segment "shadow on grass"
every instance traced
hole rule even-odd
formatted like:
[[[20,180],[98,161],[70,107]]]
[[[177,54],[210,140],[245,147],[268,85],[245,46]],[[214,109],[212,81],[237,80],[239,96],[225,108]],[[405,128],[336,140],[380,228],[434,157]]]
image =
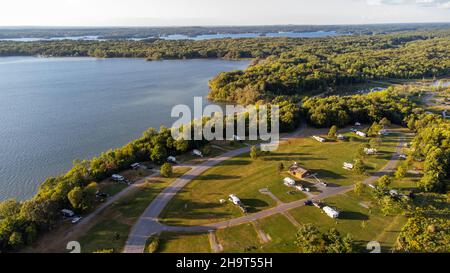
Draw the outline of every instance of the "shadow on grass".
[[[351,220],[369,220],[369,217],[365,214],[359,212],[347,211],[343,211],[339,213],[339,217],[340,219]]]
[[[206,175],[202,175],[194,178],[197,180],[223,180],[240,179],[241,177],[242,176],[231,175],[213,174],[210,174]]]
[[[246,207],[249,213],[254,213],[262,210],[263,209],[267,208],[269,205],[266,201],[258,199],[254,199],[243,199],[241,200],[242,202]]]
[[[220,163],[221,166],[239,166],[252,164],[250,160],[227,160]]]

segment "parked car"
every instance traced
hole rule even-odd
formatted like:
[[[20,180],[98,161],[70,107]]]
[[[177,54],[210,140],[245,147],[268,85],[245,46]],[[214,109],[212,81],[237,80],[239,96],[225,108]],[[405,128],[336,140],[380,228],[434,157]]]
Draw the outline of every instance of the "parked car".
[[[75,224],[79,222],[80,220],[81,222],[82,217],[76,216],[78,217],[75,217],[71,220],[72,224]]]
[[[112,180],[119,182],[125,182],[125,178],[122,176],[117,174],[113,174],[111,177]]]
[[[307,200],[303,203],[306,205],[309,205],[307,206],[313,205],[313,202],[311,200]]]
[[[140,168],[141,166],[141,164],[139,163],[134,163],[129,166],[134,170],[136,170]]]

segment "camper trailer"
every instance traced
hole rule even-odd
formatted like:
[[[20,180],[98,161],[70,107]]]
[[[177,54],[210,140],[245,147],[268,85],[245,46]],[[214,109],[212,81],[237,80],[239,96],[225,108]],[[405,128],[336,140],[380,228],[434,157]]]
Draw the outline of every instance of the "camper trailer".
[[[230,194],[229,196],[229,200],[235,205],[241,206],[241,204],[242,204],[240,199],[234,194]]]
[[[326,206],[322,208],[323,210],[329,217],[334,218],[338,218],[339,214],[339,212],[332,208],[328,206]]]
[[[295,180],[291,178],[287,177],[283,179],[284,184],[287,186],[294,186],[295,184]]]

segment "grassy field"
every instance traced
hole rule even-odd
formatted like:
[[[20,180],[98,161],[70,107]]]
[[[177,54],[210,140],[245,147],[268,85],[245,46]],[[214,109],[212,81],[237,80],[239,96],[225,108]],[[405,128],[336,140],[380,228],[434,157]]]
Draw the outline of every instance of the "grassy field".
[[[207,253],[211,252],[211,250],[208,235],[204,233],[194,234],[167,233],[162,233],[160,237],[159,246],[156,252],[163,253]]]
[[[270,196],[259,193],[259,189],[266,188],[284,203],[306,198],[302,192],[289,193],[293,191],[282,183],[283,178],[290,175],[285,171],[279,173],[277,169],[279,163],[283,163],[286,168],[295,161],[318,175],[319,178],[331,184],[348,185],[364,179],[365,175],[359,175],[351,171],[344,170],[342,166],[344,162],[352,162],[357,156],[359,145],[369,140],[360,138],[352,133],[347,133],[353,135],[349,142],[333,142],[321,143],[309,138],[301,138],[293,139],[280,146],[276,152],[260,156],[257,160],[251,160],[248,153],[233,158],[210,169],[188,184],[169,204],[162,213],[162,220],[165,224],[174,225],[195,225],[224,220],[244,215],[240,210],[229,202],[220,205],[219,199],[226,199],[229,194],[236,194],[245,205],[249,206],[249,212],[255,212],[275,206],[276,202]],[[367,156],[365,162],[369,167],[369,173],[377,171],[390,159],[398,141],[398,132],[383,137],[383,141],[379,149],[379,155]],[[326,132],[322,130],[316,132]]]
[[[174,177],[168,178],[157,177],[149,179],[137,189],[125,197],[116,202],[105,210],[96,220],[95,225],[84,233],[84,235],[77,239],[81,244],[82,248],[82,252],[93,252],[102,249],[112,249],[116,252],[121,252],[131,228],[138,218],[155,197],[160,192],[178,177],[189,170],[189,168],[174,168]]]
[[[261,249],[261,244],[256,231],[252,224],[249,223],[224,229],[217,230],[216,235],[219,243],[222,245],[224,252],[239,252],[237,253],[253,252]]]
[[[338,219],[333,219],[329,217],[321,210],[313,206],[300,207],[290,211],[291,215],[301,224],[312,223],[319,227],[322,231],[326,231],[330,228],[335,228],[343,234],[351,234],[363,251],[366,245],[370,241],[377,241],[381,244],[383,251],[388,251],[394,244],[399,231],[405,220],[403,216],[395,215],[390,215],[386,216],[382,214],[374,200],[369,193],[370,189],[368,187],[362,196],[357,196],[352,192],[339,195],[323,200],[325,204],[336,207],[340,211],[340,215]]]

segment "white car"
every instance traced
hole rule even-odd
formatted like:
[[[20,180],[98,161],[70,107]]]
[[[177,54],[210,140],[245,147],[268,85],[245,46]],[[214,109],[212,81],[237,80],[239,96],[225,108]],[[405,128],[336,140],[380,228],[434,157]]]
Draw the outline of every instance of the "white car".
[[[111,176],[112,180],[116,181],[121,182],[125,181],[125,178],[123,176],[116,174],[114,174]]]
[[[82,217],[74,217],[71,222],[73,223],[71,224],[75,224],[79,222],[80,220],[81,222]]]

